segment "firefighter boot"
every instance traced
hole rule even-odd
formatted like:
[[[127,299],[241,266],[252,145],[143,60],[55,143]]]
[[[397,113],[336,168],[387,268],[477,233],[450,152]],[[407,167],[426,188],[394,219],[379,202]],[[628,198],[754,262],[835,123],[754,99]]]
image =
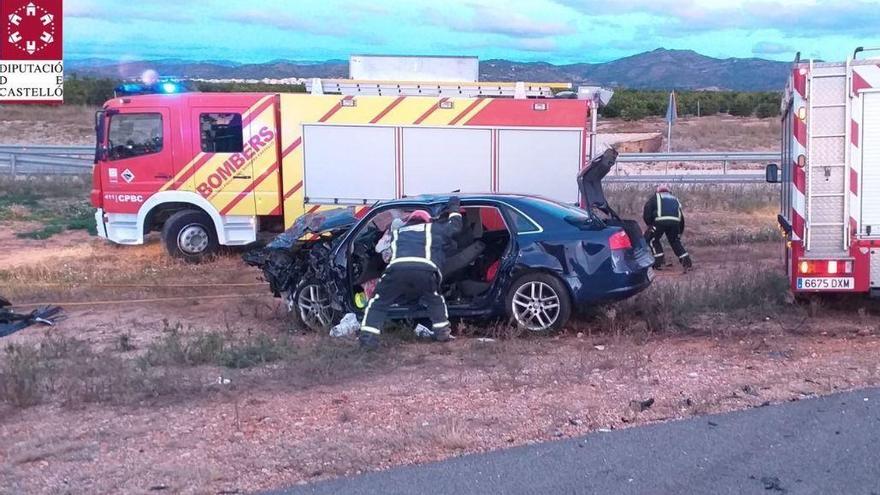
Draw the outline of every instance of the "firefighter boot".
[[[686,255],[680,259],[681,263],[685,273],[689,272],[693,268],[693,264],[690,255]]]
[[[450,326],[447,326],[433,330],[433,334],[432,339],[437,342],[445,342],[450,340]]]
[[[362,350],[369,351],[375,351],[379,349],[380,342],[378,337],[375,333],[365,332],[361,331],[358,336],[359,345]]]

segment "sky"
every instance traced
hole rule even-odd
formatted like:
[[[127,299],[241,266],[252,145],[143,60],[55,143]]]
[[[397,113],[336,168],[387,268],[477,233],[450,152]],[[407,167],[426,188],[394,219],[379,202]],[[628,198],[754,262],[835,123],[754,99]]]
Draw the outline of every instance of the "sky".
[[[814,1],[735,0],[719,1],[691,0],[406,0],[248,0],[65,0],[65,58],[107,58],[119,61],[171,58],[190,60],[223,60],[252,63],[281,59],[303,61],[346,59],[352,54],[475,55],[484,60],[492,58],[557,63],[602,62],[659,48],[692,50],[714,57],[755,57],[791,61],[798,50],[806,57],[842,61],[857,46],[880,46],[880,0]]]

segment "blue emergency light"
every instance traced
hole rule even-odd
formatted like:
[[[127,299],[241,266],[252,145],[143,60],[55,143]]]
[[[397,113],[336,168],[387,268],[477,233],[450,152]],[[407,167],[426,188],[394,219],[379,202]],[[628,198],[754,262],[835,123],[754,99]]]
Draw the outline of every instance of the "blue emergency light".
[[[152,84],[134,83],[124,83],[114,88],[115,97],[152,94],[173,94],[187,92],[188,88],[184,84],[177,82],[166,81]]]

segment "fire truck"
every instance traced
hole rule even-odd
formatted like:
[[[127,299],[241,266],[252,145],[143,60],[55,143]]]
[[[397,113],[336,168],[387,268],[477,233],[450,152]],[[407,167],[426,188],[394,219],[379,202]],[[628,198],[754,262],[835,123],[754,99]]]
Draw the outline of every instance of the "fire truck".
[[[782,109],[782,163],[767,166],[767,181],[781,183],[781,210],[778,219],[786,239],[785,259],[792,290],[797,294],[826,292],[847,293],[876,293],[880,288],[880,59],[864,58],[865,49],[859,48],[845,62],[822,62],[795,60],[784,94]]]
[[[108,101],[96,115],[97,146],[91,200],[95,207],[99,235],[118,244],[142,244],[148,232],[159,231],[170,255],[196,262],[222,246],[253,244],[261,231],[281,231],[303,214],[328,206],[350,206],[362,211],[377,201],[429,193],[468,192],[534,193],[576,205],[579,199],[575,178],[590,154],[593,99],[554,98],[554,92],[571,87],[567,84],[466,82],[412,83],[342,80],[311,80],[306,93],[278,94],[236,93],[192,93],[121,96]]]

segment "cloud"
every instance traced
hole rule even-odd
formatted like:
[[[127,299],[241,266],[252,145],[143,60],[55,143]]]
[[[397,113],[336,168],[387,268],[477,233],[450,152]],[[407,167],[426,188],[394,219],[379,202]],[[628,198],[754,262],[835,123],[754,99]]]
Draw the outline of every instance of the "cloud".
[[[345,36],[351,34],[349,26],[342,22],[320,22],[316,19],[307,15],[301,15],[255,10],[244,10],[227,13],[216,17],[216,19],[241,24],[268,26],[283,30],[292,30],[311,34],[333,36]]]
[[[524,51],[541,52],[555,52],[560,47],[554,38],[524,38],[514,42],[513,47]]]
[[[460,32],[495,34],[511,37],[524,38],[544,38],[549,36],[566,35],[576,33],[576,28],[569,22],[540,19],[533,15],[528,15],[522,12],[481,3],[470,3],[457,9],[447,9],[429,8],[426,13],[427,21],[437,26]]]
[[[764,55],[778,55],[790,53],[790,54],[794,54],[797,50],[788,45],[780,43],[768,41],[760,41],[753,46],[752,53],[759,56]]]

